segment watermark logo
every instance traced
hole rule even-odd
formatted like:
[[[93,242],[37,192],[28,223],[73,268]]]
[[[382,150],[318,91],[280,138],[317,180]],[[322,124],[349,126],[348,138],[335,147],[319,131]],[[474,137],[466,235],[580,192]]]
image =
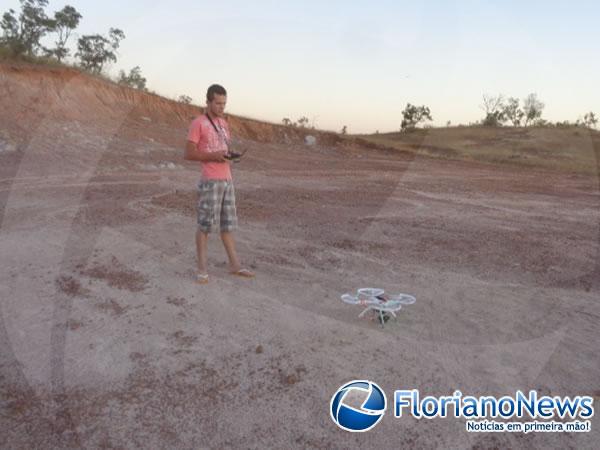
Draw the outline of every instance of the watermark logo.
[[[587,432],[591,431],[591,419],[594,414],[593,397],[587,396],[541,396],[534,390],[527,393],[517,390],[513,396],[505,395],[501,397],[464,395],[459,390],[448,396],[421,396],[418,389],[394,391],[393,402],[393,412],[395,419],[408,415],[417,419],[439,419],[452,418],[465,419],[466,432]],[[353,432],[362,432],[370,430],[380,421],[386,410],[386,397],[379,385],[367,380],[355,380],[341,387],[331,398],[330,413],[333,421],[342,429]]]
[[[330,412],[332,420],[341,428],[347,431],[356,432],[364,432],[370,430],[380,421],[384,414],[386,409],[387,403],[386,397],[382,389],[376,384],[367,380],[354,380],[339,388],[337,392],[332,396],[330,403]]]

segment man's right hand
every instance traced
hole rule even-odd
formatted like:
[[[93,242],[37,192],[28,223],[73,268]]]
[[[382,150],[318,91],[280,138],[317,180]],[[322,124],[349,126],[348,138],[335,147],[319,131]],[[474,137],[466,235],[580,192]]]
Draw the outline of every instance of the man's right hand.
[[[227,162],[227,160],[224,156],[228,153],[224,151],[220,151],[218,152],[211,152],[212,160],[214,162]]]

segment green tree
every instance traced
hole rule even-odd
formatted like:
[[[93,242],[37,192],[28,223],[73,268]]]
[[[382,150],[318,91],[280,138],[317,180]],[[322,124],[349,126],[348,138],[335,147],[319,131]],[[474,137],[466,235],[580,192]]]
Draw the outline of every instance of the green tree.
[[[110,61],[117,62],[116,53],[121,40],[125,38],[124,32],[119,29],[111,28],[109,31],[109,38],[98,34],[92,35],[85,35],[79,38],[78,43],[78,52],[74,55],[80,60],[80,64],[84,69],[94,73],[101,73],[104,65]]]
[[[486,115],[482,122],[482,125],[487,126],[500,126],[506,119],[504,109],[505,111],[505,107],[504,98],[502,94],[495,96],[484,94],[483,97],[483,101],[481,108],[485,110]]]
[[[419,123],[426,121],[433,121],[430,109],[424,105],[420,106],[416,106],[408,103],[402,113],[403,115],[403,119],[401,123],[401,131],[407,131],[414,130]]]
[[[598,121],[594,113],[592,112],[588,112],[590,113],[585,114],[583,120],[583,125],[589,128],[595,128]]]
[[[525,126],[526,126],[537,121],[541,118],[542,112],[545,106],[543,102],[540,101],[535,93],[532,93],[524,99],[523,109],[525,120]]]
[[[17,55],[23,52],[22,46],[20,45],[19,34],[19,23],[15,15],[15,11],[13,9],[9,9],[9,11],[4,13],[2,17],[2,21],[0,23],[0,27],[3,31],[3,35],[0,39],[0,44],[11,50],[13,54]]]
[[[288,118],[283,118],[282,121],[283,125],[286,126],[292,126],[292,121]]]
[[[41,38],[54,29],[54,21],[48,18],[44,10],[48,4],[48,0],[19,0],[21,5],[21,10],[17,18],[15,10],[11,9],[3,14],[2,19],[0,23],[3,33],[0,43],[10,49],[14,56],[28,55],[29,56],[35,56],[40,48],[42,48],[40,42]]]
[[[186,104],[190,104],[192,103],[192,99],[190,96],[186,95],[180,95],[178,98],[178,102]]]
[[[82,16],[74,7],[67,5],[61,10],[55,12],[53,21],[54,25],[54,31],[58,33],[57,39],[55,42],[56,47],[53,49],[46,49],[46,53],[57,58],[59,62],[70,54],[66,46],[68,40],[71,34],[78,26]]]
[[[119,74],[118,83],[132,87],[141,90],[146,90],[146,84],[147,80],[142,76],[140,67],[136,66],[127,74],[121,70]]]
[[[344,125],[341,130],[341,134],[344,135],[348,134],[347,133],[347,127],[348,126]]]
[[[309,122],[309,119],[305,116],[301,116],[303,117],[299,118],[297,122],[299,126],[303,128],[307,126]]]
[[[510,121],[515,126],[519,126],[525,114],[519,105],[519,99],[512,97],[508,99],[506,104],[505,104],[502,112],[505,119]]]

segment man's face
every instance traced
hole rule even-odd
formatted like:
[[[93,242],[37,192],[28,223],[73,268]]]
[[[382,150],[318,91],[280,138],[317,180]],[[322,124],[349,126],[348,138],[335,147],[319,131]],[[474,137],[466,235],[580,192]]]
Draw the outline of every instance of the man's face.
[[[211,113],[221,118],[224,114],[224,110],[226,105],[227,97],[228,96],[224,95],[214,94],[212,101],[207,102],[207,105]]]

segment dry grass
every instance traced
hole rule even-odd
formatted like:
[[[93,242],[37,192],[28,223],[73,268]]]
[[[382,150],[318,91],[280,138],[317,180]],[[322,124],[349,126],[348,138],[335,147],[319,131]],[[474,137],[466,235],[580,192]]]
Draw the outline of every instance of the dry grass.
[[[92,72],[85,69],[80,66],[66,62],[59,62],[56,58],[50,57],[21,55],[15,56],[10,49],[4,46],[0,45],[0,62],[15,66],[21,66],[57,69],[73,70],[75,71],[97,79],[105,81],[114,85],[123,86],[113,79],[107,74],[103,72],[99,73]],[[151,94],[158,95],[152,92]]]
[[[0,44],[0,61],[12,62],[17,63],[27,63],[34,64],[51,67],[58,67],[73,68],[69,64],[59,62],[57,59],[49,57],[37,56],[33,56],[23,55],[15,56],[9,48]]]
[[[442,159],[465,160],[474,160],[483,162],[507,164],[592,174],[598,174],[600,155],[600,132],[580,127],[538,127],[518,128],[512,127],[496,128],[472,126],[474,127],[455,127],[420,130],[407,133],[390,133],[359,136],[364,140],[383,146]]]

